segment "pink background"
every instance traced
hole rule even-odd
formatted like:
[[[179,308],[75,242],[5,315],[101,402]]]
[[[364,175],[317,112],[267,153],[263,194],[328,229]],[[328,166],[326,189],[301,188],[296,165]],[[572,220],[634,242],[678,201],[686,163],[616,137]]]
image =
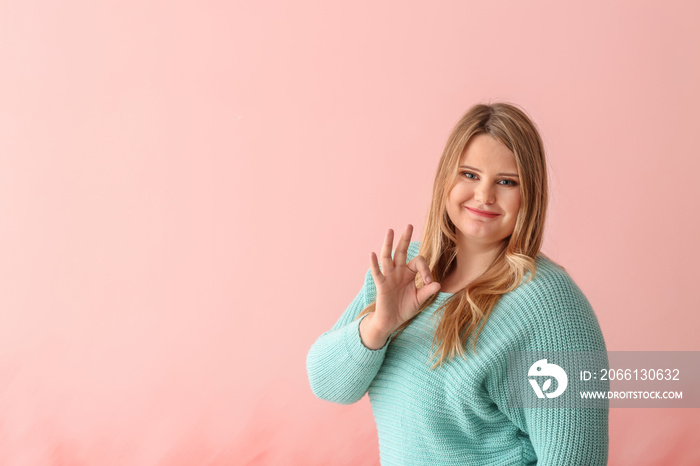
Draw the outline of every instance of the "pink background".
[[[567,2],[540,1],[440,2],[206,1],[44,2],[0,1],[0,465],[78,465],[377,464],[376,428],[366,398],[354,406],[337,406],[313,398],[305,375],[305,355],[315,338],[333,324],[361,286],[371,250],[378,250],[386,228],[402,229],[409,222],[422,232],[437,161],[452,125],[472,103],[502,99],[523,105],[540,127],[550,156],[552,202],[545,251],[568,269],[595,308],[610,350],[699,350],[697,280],[700,185],[697,137],[700,100],[700,7],[689,1]],[[700,417],[697,409],[612,409],[610,465],[695,464],[700,462]]]

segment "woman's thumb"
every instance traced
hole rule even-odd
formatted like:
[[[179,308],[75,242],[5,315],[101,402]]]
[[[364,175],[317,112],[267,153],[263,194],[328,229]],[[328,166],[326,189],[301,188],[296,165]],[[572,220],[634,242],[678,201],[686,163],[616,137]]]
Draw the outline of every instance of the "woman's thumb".
[[[441,286],[438,282],[431,282],[417,290],[417,301],[421,304],[431,296],[439,291]]]

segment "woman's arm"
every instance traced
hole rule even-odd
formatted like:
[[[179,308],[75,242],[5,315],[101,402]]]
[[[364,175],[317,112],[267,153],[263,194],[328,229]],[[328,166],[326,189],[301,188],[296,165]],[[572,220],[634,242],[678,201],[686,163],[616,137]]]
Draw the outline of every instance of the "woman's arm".
[[[598,321],[587,299],[566,273],[542,264],[537,273],[545,275],[544,279],[532,284],[529,291],[516,295],[520,304],[519,323],[513,323],[518,335],[509,346],[509,352],[491,378],[488,389],[500,409],[528,436],[537,457],[537,465],[578,465],[603,466],[607,464],[609,442],[608,431],[609,406],[601,400],[585,400],[580,398],[575,367],[593,360],[607,362],[606,346]],[[548,354],[550,358],[547,364],[557,364],[567,373],[568,386],[563,394],[555,398],[531,400],[535,392],[528,379],[539,379],[531,371],[534,363]],[[508,365],[504,360],[515,357],[523,358],[518,364]],[[523,404],[515,392],[532,397]],[[544,384],[544,380],[537,380],[541,388]]]
[[[408,225],[393,255],[393,230],[388,231],[381,253],[381,265],[375,253],[371,253],[370,268],[365,277],[364,286],[331,330],[320,336],[311,348],[307,356],[307,371],[312,390],[319,398],[343,404],[349,404],[357,401],[363,396],[382,365],[391,334],[402,324],[416,314],[422,302],[439,290],[440,285],[428,279],[430,272],[424,257],[417,256],[420,246],[420,242],[410,242],[412,226]],[[355,321],[357,315],[372,302],[376,302],[375,311]],[[415,273],[421,273],[425,285],[418,290],[415,285]]]
[[[312,391],[319,398],[340,404],[351,404],[362,398],[381,366],[388,344],[376,350],[368,349],[361,341],[359,326],[363,319],[356,320],[357,315],[369,304],[375,300],[376,291],[370,270],[367,271],[363,287],[330,331],[326,332],[319,337],[309,350],[307,357],[307,372]]]

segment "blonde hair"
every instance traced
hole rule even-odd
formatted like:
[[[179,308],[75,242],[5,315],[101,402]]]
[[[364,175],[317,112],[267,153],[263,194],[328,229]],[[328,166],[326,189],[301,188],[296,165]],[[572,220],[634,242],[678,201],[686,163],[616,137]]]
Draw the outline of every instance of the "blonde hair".
[[[441,282],[451,271],[457,255],[455,227],[447,215],[446,200],[456,180],[459,161],[470,139],[477,134],[487,134],[501,142],[514,154],[520,180],[521,202],[513,233],[504,242],[503,248],[485,272],[463,289],[457,292],[438,309],[444,309],[433,339],[435,367],[456,355],[466,356],[464,350],[468,338],[473,335],[473,351],[475,352],[478,337],[500,296],[516,288],[528,271],[530,280],[536,271],[535,259],[540,252],[543,236],[548,196],[546,165],[543,143],[536,127],[523,110],[509,103],[476,104],[460,119],[450,134],[438,166],[433,188],[432,202],[423,234],[419,254],[426,259],[434,281]],[[436,293],[421,306],[420,312],[431,305],[436,298]],[[374,311],[376,302],[372,302],[359,316]],[[422,278],[416,274],[416,287],[423,286]],[[400,332],[409,324],[410,320],[399,327]]]

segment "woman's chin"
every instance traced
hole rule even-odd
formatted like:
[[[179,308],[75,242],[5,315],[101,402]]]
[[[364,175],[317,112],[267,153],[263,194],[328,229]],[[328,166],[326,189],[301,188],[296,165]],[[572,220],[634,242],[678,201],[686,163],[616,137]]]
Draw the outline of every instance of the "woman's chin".
[[[494,245],[502,243],[509,235],[504,234],[501,232],[495,232],[489,229],[478,228],[480,229],[470,229],[458,230],[458,236],[464,240],[473,243],[487,245],[493,244]]]

